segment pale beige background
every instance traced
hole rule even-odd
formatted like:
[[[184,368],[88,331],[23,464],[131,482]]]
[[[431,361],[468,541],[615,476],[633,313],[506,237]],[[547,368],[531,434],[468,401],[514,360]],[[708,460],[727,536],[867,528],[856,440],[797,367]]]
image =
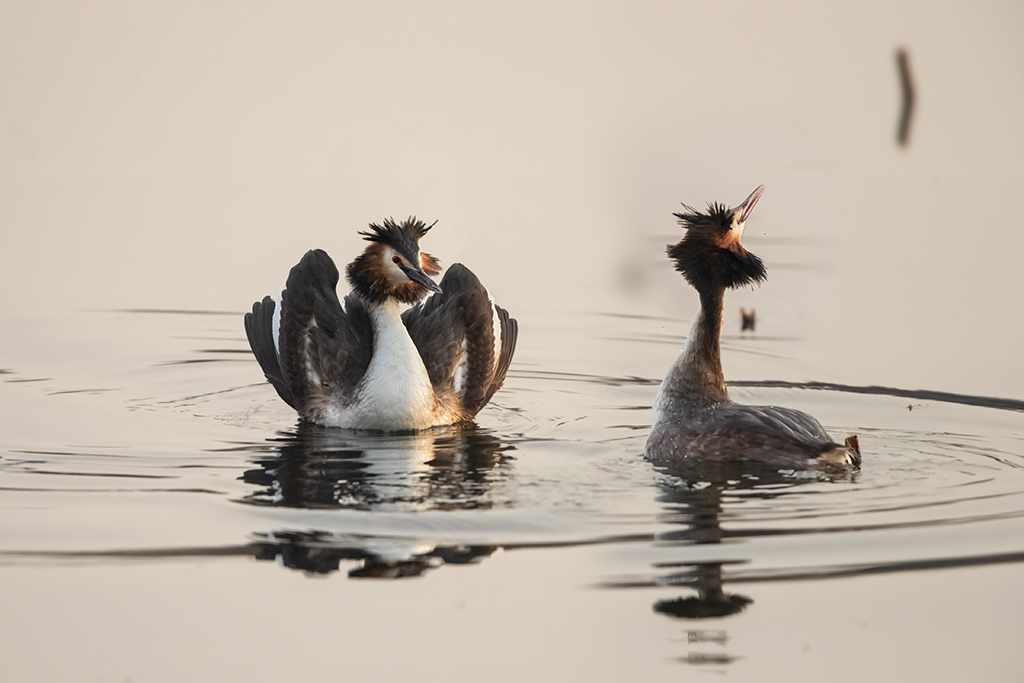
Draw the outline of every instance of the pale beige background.
[[[666,270],[648,277],[647,263],[658,260],[678,202],[739,201],[762,181],[769,189],[748,232],[751,240],[797,236],[821,246],[820,264],[833,275],[831,287],[792,295],[806,361],[817,379],[1022,397],[1024,375],[1020,353],[1019,277],[1024,97],[1023,5],[1017,2],[545,3],[3,2],[0,7],[0,307],[7,317],[43,310],[134,307],[239,310],[275,287],[305,248],[322,245],[343,262],[359,248],[355,230],[389,215],[441,220],[428,246],[446,262],[466,259],[507,306],[526,313],[558,296],[590,301],[625,296],[664,315],[691,316],[695,303]],[[908,150],[894,144],[900,99],[893,51],[908,47],[920,97]],[[757,299],[741,292],[736,305]]]

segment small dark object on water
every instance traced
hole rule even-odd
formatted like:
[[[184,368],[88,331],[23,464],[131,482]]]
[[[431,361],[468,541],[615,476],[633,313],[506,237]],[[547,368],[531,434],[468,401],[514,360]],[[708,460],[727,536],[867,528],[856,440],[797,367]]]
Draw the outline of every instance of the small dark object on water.
[[[903,48],[899,48],[896,55],[902,93],[902,106],[898,131],[898,141],[901,146],[906,146],[909,142],[910,127],[915,101],[915,92],[910,69],[908,52]]]
[[[752,308],[748,311],[747,309],[741,307],[740,311],[742,320],[741,325],[741,332],[749,331],[754,333],[756,325],[756,310]]]
[[[749,597],[737,594],[723,594],[714,597],[692,596],[661,600],[655,603],[654,611],[672,617],[680,619],[700,619],[721,618],[741,613],[752,601]]]

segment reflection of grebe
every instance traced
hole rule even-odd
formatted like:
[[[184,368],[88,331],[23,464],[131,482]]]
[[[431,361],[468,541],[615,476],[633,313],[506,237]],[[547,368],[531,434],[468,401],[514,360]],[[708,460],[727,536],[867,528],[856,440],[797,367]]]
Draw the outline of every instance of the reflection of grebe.
[[[510,505],[508,482],[512,447],[472,423],[405,434],[367,434],[327,428],[302,421],[295,433],[282,433],[267,441],[271,452],[255,459],[256,467],[243,473],[241,479],[254,488],[240,501],[248,504],[316,510],[375,510],[401,514],[413,511],[482,509]],[[349,570],[349,577],[399,578],[417,576],[445,564],[477,563],[497,551],[497,546],[477,544],[439,544],[427,538],[399,534],[349,533],[313,528],[302,530],[284,529],[254,533],[257,558],[274,559],[283,566],[320,574],[338,571],[343,561],[359,562]]]
[[[429,277],[440,272],[438,261],[419,250],[419,240],[431,228],[413,217],[400,224],[389,219],[361,234],[372,243],[347,268],[346,273],[353,290],[342,305],[337,296],[338,269],[324,250],[309,251],[293,269],[278,299],[263,298],[244,319],[250,345],[265,374],[281,397],[307,420],[327,426],[392,431],[426,428],[471,420],[502,385],[515,348],[518,323],[493,302],[475,275],[461,264],[452,264],[439,286]],[[415,304],[431,291],[436,293],[423,303],[400,314],[399,303]]]
[[[436,546],[412,544],[406,549],[393,548],[382,554],[379,549],[352,544],[352,539],[342,535],[334,535],[324,532],[306,532],[285,531],[255,535],[256,560],[276,560],[281,566],[304,571],[311,574],[329,574],[339,570],[342,561],[357,561],[362,563],[348,570],[349,577],[395,579],[420,576],[445,564],[475,564],[492,555],[499,547],[482,545],[460,546]]]
[[[244,472],[242,479],[255,488],[242,499],[246,503],[310,509],[347,509],[404,511],[482,509],[507,505],[509,492],[501,485],[508,479],[513,447],[472,423],[405,434],[366,434],[326,428],[303,421],[295,433],[280,433],[271,440],[272,452],[255,460],[257,467]]]
[[[705,214],[685,205],[686,213],[675,214],[686,231],[681,241],[667,250],[675,265],[700,296],[701,306],[683,352],[661,385],[655,405],[655,422],[645,450],[648,458],[655,461],[704,460],[749,461],[784,467],[804,467],[820,465],[859,465],[861,459],[856,436],[848,437],[845,447],[834,443],[816,419],[800,411],[772,406],[741,406],[729,400],[721,364],[720,339],[725,289],[763,281],[767,275],[762,261],[739,244],[744,224],[762,194],[763,184],[734,210],[713,202]]]

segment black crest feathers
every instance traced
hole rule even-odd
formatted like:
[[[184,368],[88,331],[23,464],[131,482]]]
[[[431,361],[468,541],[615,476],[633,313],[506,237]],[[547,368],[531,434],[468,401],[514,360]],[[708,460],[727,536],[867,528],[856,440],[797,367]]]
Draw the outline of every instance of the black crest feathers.
[[[767,274],[762,260],[742,247],[737,239],[730,237],[735,209],[730,209],[719,203],[709,203],[707,212],[703,213],[683,203],[685,212],[673,214],[687,231],[679,243],[667,247],[667,254],[675,263],[675,267],[694,288],[701,292],[721,288],[732,288],[758,283],[766,279]]]
[[[424,272],[431,275],[437,274],[440,270],[439,262],[428,254],[420,252],[419,241],[436,223],[428,225],[413,216],[400,223],[391,218],[385,219],[382,224],[370,223],[369,230],[358,233],[371,243],[366,250],[346,267],[346,277],[355,292],[365,300],[380,303],[392,297],[410,305],[419,301],[430,292],[426,287],[411,280],[398,284],[386,276],[383,271],[383,260],[386,246],[403,256],[411,264],[421,264]]]
[[[393,218],[384,219],[383,225],[373,223],[369,225],[370,230],[358,232],[368,241],[389,245],[410,258],[418,252],[418,242],[436,223],[429,225],[411,216],[401,223],[396,222]]]

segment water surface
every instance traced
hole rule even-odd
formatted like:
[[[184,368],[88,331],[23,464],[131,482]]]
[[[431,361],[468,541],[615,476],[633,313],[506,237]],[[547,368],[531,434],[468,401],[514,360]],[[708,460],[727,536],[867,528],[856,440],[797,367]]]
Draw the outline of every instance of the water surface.
[[[30,645],[48,639],[70,649],[75,665],[46,664],[48,675],[70,679],[79,668],[144,678],[249,675],[277,669],[273,652],[287,653],[290,672],[313,676],[336,670],[412,675],[451,666],[451,640],[459,641],[457,679],[492,665],[509,640],[520,654],[502,665],[499,677],[567,675],[669,677],[674,666],[689,665],[754,677],[762,667],[828,669],[838,648],[879,654],[848,661],[840,678],[927,670],[947,676],[963,641],[982,633],[992,666],[1015,666],[1012,619],[1024,530],[1024,464],[1019,429],[1022,405],[978,406],[954,396],[945,400],[908,398],[897,392],[747,380],[732,387],[738,401],[785,404],[815,412],[833,434],[859,433],[866,458],[862,470],[833,477],[794,472],[739,473],[702,479],[653,468],[641,459],[657,376],[586,373],[617,365],[580,360],[573,371],[549,371],[527,344],[505,387],[473,426],[409,435],[362,435],[298,424],[246,352],[239,315],[180,311],[86,311],[67,316],[77,329],[78,360],[66,366],[26,347],[4,375],[3,398],[14,419],[6,431],[0,481],[8,513],[0,524],[1,570],[14,590],[5,618],[16,662],[36,657]],[[637,315],[566,312],[556,320],[526,314],[520,322],[540,349],[578,335],[596,358],[628,358],[646,344],[671,357],[683,324]],[[752,356],[768,376],[785,374],[788,341],[736,335],[726,342],[725,362]],[[45,339],[51,322],[35,320],[19,326],[29,340]],[[370,644],[380,636],[404,656],[388,658]],[[230,652],[242,643],[253,652],[241,663]],[[79,340],[91,338],[101,352],[84,355]],[[183,646],[191,657],[159,664]],[[143,337],[144,354],[121,341]]]

